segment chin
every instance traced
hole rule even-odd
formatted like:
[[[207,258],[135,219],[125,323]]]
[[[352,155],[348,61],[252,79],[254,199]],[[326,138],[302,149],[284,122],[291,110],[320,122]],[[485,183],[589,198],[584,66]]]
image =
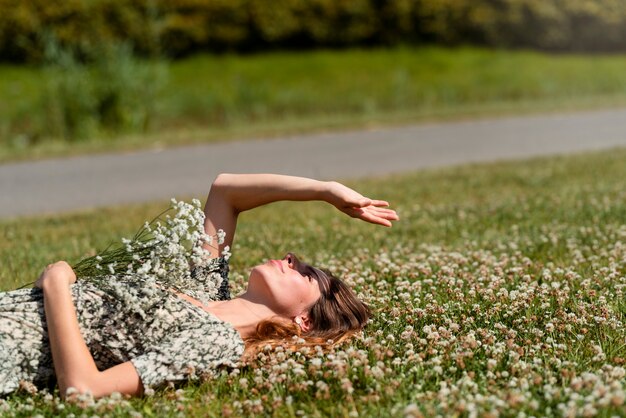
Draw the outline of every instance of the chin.
[[[267,289],[268,285],[267,281],[272,279],[270,268],[271,270],[271,267],[267,265],[263,264],[262,265],[258,265],[252,268],[249,275],[248,282],[248,290],[253,290],[259,287]]]
[[[270,276],[271,266],[265,264],[261,264],[252,268],[249,275],[249,280],[251,280],[257,278],[265,279],[266,278],[270,278],[267,276]]]

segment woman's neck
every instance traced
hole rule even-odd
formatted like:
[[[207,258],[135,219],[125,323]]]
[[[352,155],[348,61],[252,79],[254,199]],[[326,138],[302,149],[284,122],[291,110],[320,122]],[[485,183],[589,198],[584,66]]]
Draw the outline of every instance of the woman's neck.
[[[259,322],[269,319],[278,315],[264,304],[254,300],[245,293],[235,298],[225,301],[217,301],[209,302],[205,309],[221,320],[229,323],[238,331],[242,338],[253,335]]]

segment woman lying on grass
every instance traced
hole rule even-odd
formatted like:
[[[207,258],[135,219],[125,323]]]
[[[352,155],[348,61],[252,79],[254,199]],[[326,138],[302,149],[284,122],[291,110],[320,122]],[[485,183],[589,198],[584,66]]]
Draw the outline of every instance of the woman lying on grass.
[[[76,279],[76,274],[65,261],[49,265],[36,282],[36,288],[0,293],[0,395],[10,394],[22,385],[50,386],[56,379],[62,397],[70,388],[99,397],[116,392],[137,396],[152,388],[208,375],[221,366],[232,365],[244,355],[254,354],[263,346],[289,342],[295,334],[307,344],[322,345],[341,342],[363,327],[368,320],[369,310],[344,283],[326,271],[307,265],[290,252],[280,260],[272,260],[252,268],[246,292],[231,300],[227,279],[228,265],[224,252],[231,245],[239,213],[279,200],[323,200],[350,216],[385,227],[398,218],[395,211],[386,208],[388,202],[368,199],[340,183],[269,174],[249,175],[221,174],[213,183],[205,207],[204,231],[211,236],[227,230],[222,243],[217,247],[207,246],[209,262],[193,269],[189,283],[178,283],[174,289],[148,281],[119,276],[109,278],[115,283],[115,292],[107,291],[96,283]]]

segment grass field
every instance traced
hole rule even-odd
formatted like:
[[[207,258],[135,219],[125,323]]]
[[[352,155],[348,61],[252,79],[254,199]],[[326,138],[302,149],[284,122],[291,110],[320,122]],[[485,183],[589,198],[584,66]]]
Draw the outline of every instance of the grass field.
[[[242,289],[246,272],[255,263],[291,250],[308,260],[328,267],[351,284],[374,309],[374,319],[360,337],[326,355],[315,352],[266,352],[253,367],[238,369],[215,380],[157,393],[153,398],[134,400],[107,399],[73,406],[47,394],[18,394],[0,403],[0,412],[7,416],[57,415],[62,416],[230,416],[253,415],[284,416],[566,416],[626,417],[626,187],[626,149],[601,153],[517,162],[457,167],[350,183],[367,194],[390,200],[403,219],[390,230],[358,223],[319,203],[280,203],[243,215],[233,253],[231,281],[235,294]],[[62,257],[74,261],[122,236],[128,236],[168,204],[163,202],[47,218],[36,218],[0,223],[0,288],[8,289],[33,280],[42,265]]]
[[[146,133],[103,134],[70,143],[49,137],[53,129],[45,117],[57,110],[44,107],[42,96],[49,82],[44,71],[35,68],[0,66],[0,161],[77,153],[117,150],[274,135],[316,130],[342,129],[365,126],[409,123],[425,120],[582,109],[626,105],[626,56],[552,55],[521,51],[504,51],[469,48],[446,49],[439,47],[303,52],[286,52],[244,56],[230,55],[202,55],[170,63],[167,67],[169,75],[154,101],[150,100],[152,128]],[[77,102],[70,101],[67,106],[78,106]]]

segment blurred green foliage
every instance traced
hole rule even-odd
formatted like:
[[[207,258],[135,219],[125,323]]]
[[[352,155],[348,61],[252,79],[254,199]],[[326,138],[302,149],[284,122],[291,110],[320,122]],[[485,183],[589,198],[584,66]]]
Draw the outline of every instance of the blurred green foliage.
[[[101,42],[126,42],[132,44],[135,51],[150,55],[161,50],[172,57],[196,52],[229,50],[256,51],[276,48],[353,46],[429,42],[451,44],[469,43],[502,47],[519,47],[566,51],[626,51],[626,0],[306,0],[89,0],[0,0],[0,59],[11,61],[37,61],[43,58],[45,49],[40,34],[42,30],[49,31],[65,45],[84,50],[88,50]]]
[[[139,148],[154,145],[177,145],[199,142],[292,134],[314,130],[342,129],[378,125],[389,125],[436,119],[623,106],[626,102],[626,55],[594,56],[574,54],[549,54],[525,51],[508,51],[479,48],[407,47],[265,53],[252,55],[230,54],[201,54],[172,62],[136,58],[128,47],[110,45],[88,61],[80,60],[73,54],[48,61],[47,66],[0,65],[0,160]],[[68,118],[68,131],[58,128],[61,114]]]
[[[141,60],[134,56],[132,49],[128,44],[106,43],[97,44],[90,50],[90,54],[79,59],[75,50],[60,46],[57,41],[49,39],[46,41],[45,58],[45,65],[42,73],[45,83],[41,98],[42,104],[40,112],[35,115],[43,121],[35,126],[35,131],[30,134],[36,138],[47,137],[63,138],[68,141],[75,141],[102,134],[128,132],[143,132],[147,130],[154,115],[157,92],[164,84],[167,68],[163,60]]]

